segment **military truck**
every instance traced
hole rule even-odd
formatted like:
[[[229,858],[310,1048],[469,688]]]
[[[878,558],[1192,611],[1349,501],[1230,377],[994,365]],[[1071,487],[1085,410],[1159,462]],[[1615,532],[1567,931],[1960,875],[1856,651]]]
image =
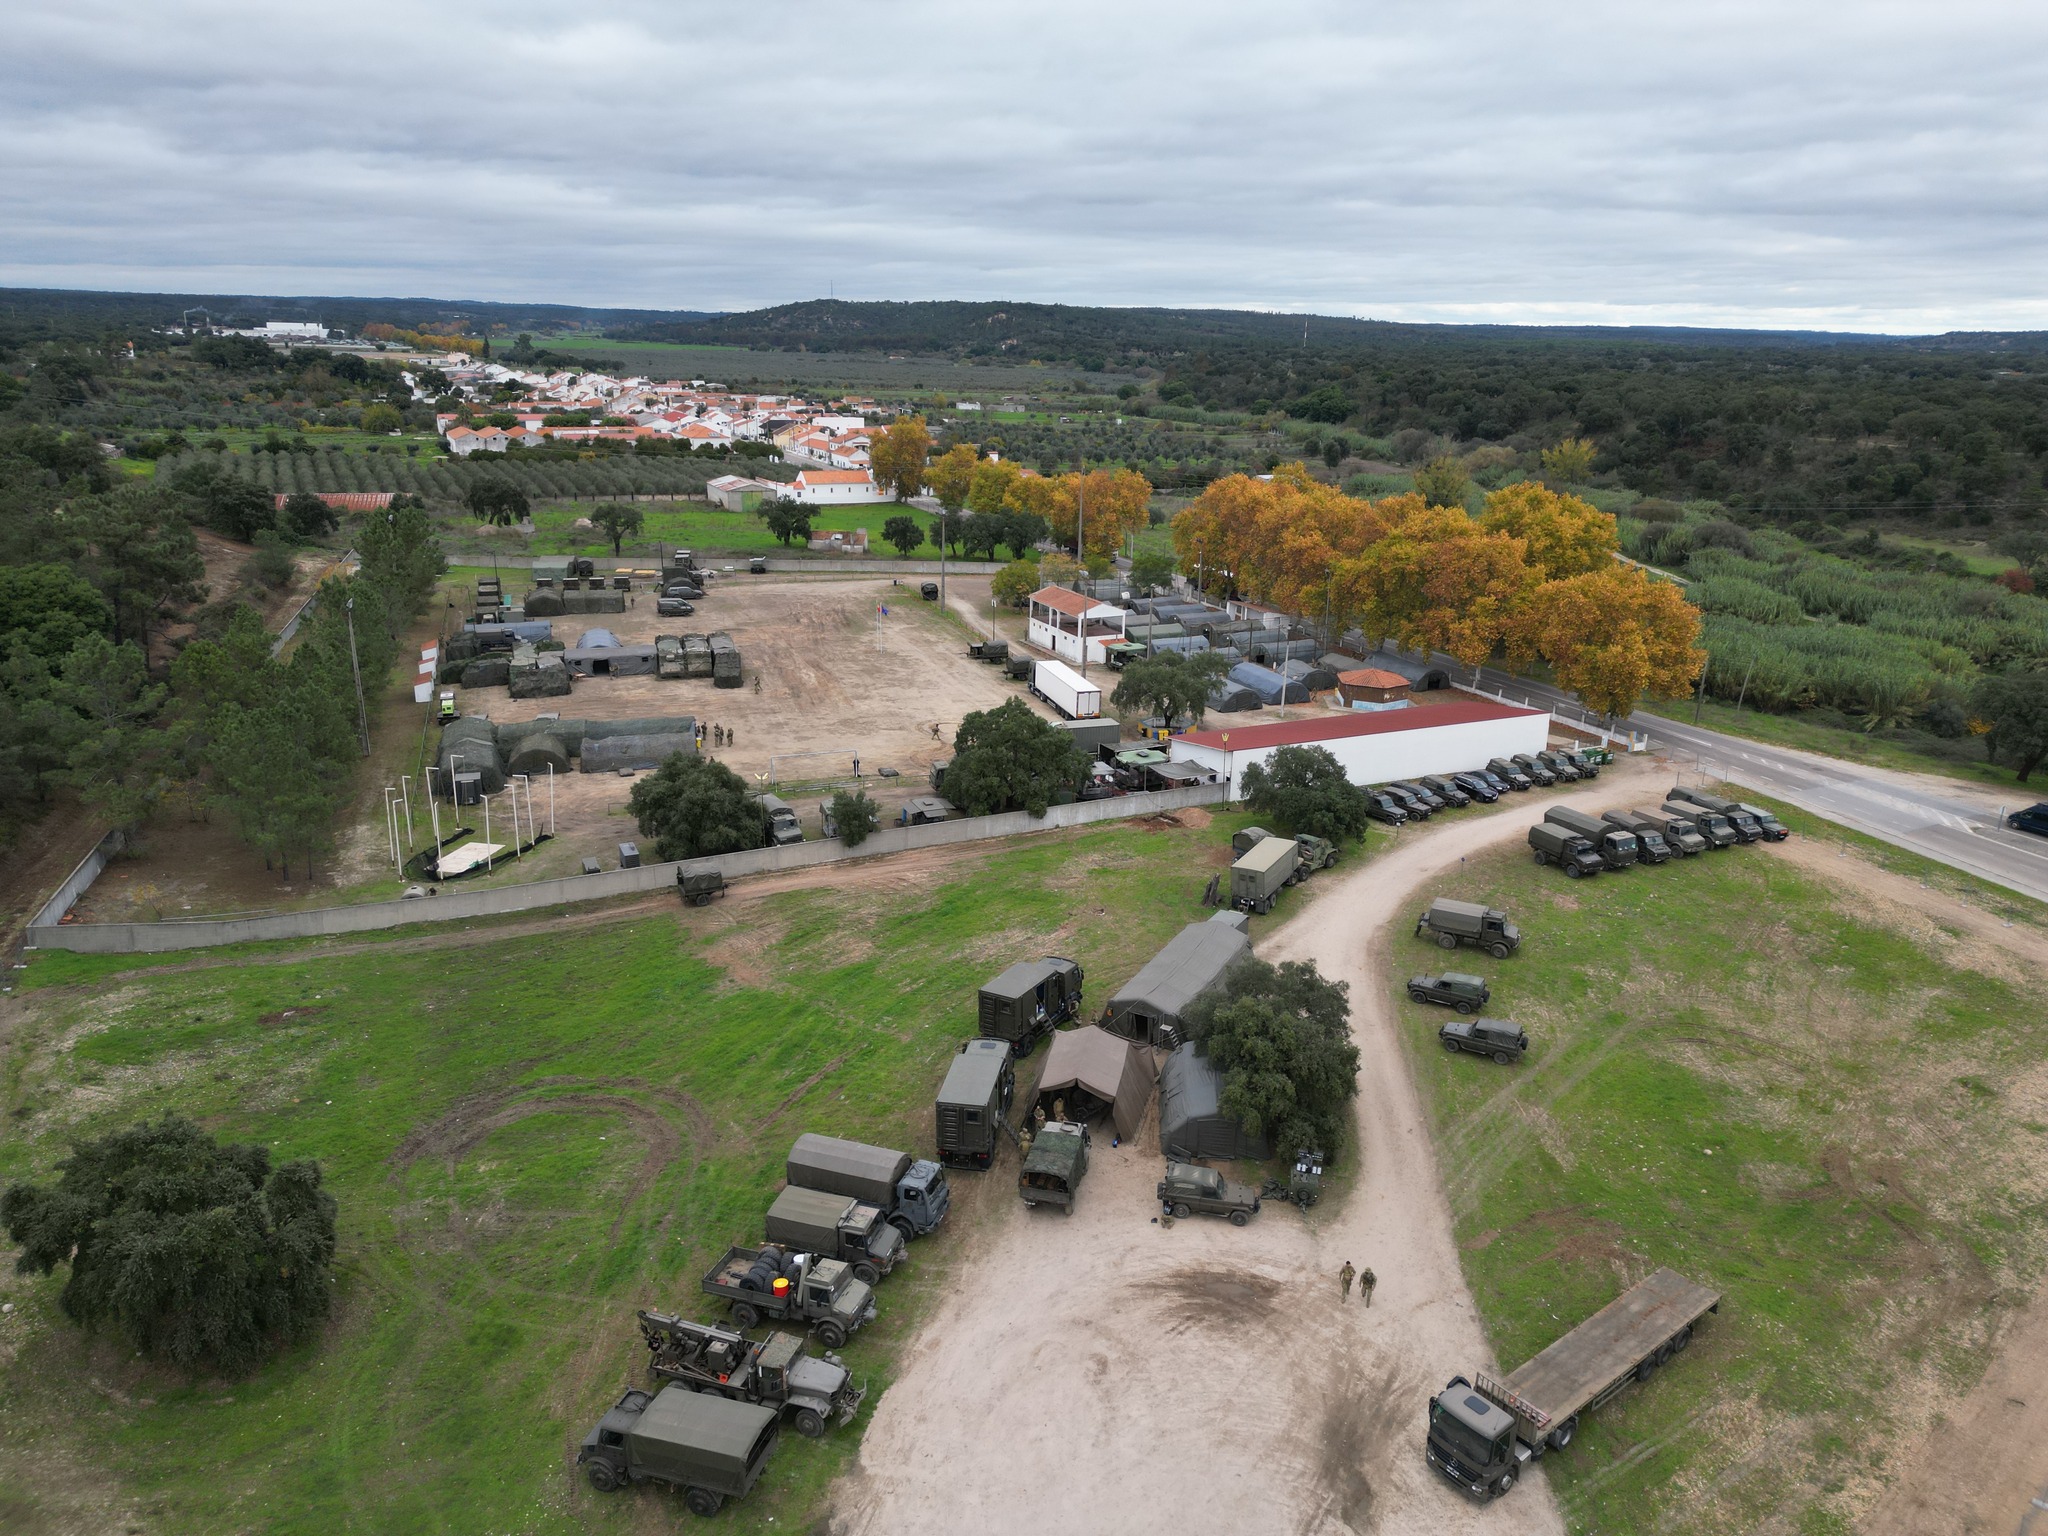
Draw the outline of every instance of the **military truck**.
[[[1658,832],[1675,855],[1689,857],[1708,851],[1712,844],[1696,830],[1689,818],[1656,810],[1633,809],[1623,813],[1635,821],[1639,834],[1646,829]]]
[[[1486,771],[1514,791],[1526,791],[1532,789],[1535,781],[1514,762],[1506,758],[1497,757],[1487,762]]]
[[[1042,959],[1014,964],[980,989],[978,1001],[978,1032],[982,1037],[1008,1041],[1016,1060],[1029,1057],[1041,1037],[1048,1034],[1058,1025],[1080,1016],[1085,972],[1075,961],[1050,955]]]
[[[1231,903],[1236,909],[1261,914],[1270,912],[1280,891],[1297,879],[1300,866],[1299,848],[1291,838],[1269,837],[1231,866]]]
[[[1526,837],[1538,866],[1557,865],[1568,878],[1575,879],[1598,875],[1605,866],[1600,854],[1584,836],[1548,820],[1531,827]]]
[[[1666,862],[1673,857],[1675,851],[1664,839],[1660,829],[1651,825],[1646,819],[1639,818],[1631,811],[1609,811],[1602,814],[1601,821],[1610,826],[1632,833],[1637,838],[1639,862],[1656,865]]]
[[[1763,840],[1780,841],[1790,834],[1770,813],[1755,810],[1743,804],[1680,786],[1674,788],[1669,798],[1672,802],[1693,805],[1724,817],[1740,842],[1747,843]]]
[[[1465,1053],[1488,1056],[1498,1064],[1509,1064],[1525,1055],[1529,1044],[1526,1034],[1512,1021],[1481,1017],[1474,1019],[1460,1019],[1447,1022],[1439,1030],[1439,1041],[1452,1054]]]
[[[734,1325],[744,1332],[766,1319],[810,1322],[820,1341],[829,1349],[841,1348],[848,1337],[876,1315],[873,1289],[840,1260],[803,1253],[792,1254],[768,1244],[756,1249],[737,1245],[728,1249],[701,1281],[702,1291],[715,1299],[727,1301]]]
[[[1441,974],[1416,976],[1409,979],[1407,989],[1411,1001],[1421,1004],[1439,1004],[1449,1006],[1461,1014],[1474,1013],[1490,1000],[1490,987],[1481,977],[1463,973],[1447,972]]]
[[[717,1513],[727,1498],[743,1497],[757,1483],[777,1442],[781,1420],[774,1409],[694,1392],[672,1383],[651,1394],[637,1389],[627,1390],[583,1440],[577,1460],[594,1490],[612,1492],[632,1482],[660,1481],[682,1489],[684,1506],[693,1514],[707,1517]]]
[[[722,898],[726,893],[726,883],[722,872],[715,870],[692,871],[680,867],[676,873],[680,899],[686,904],[699,907],[707,905],[715,898]]]
[[[1036,1133],[1019,1174],[1019,1193],[1027,1205],[1055,1205],[1066,1215],[1071,1215],[1080,1184],[1087,1171],[1090,1137],[1086,1126],[1066,1121],[1049,1121]]]
[[[1498,960],[1505,960],[1519,947],[1520,931],[1503,913],[1474,903],[1438,898],[1417,918],[1416,937],[1430,936],[1441,948],[1454,949],[1461,944],[1471,944],[1484,949]]]
[[[1584,812],[1568,807],[1551,807],[1546,810],[1545,819],[1586,839],[1594,848],[1608,869],[1624,869],[1638,862],[1640,851],[1639,841],[1634,832],[1613,826]]]
[[[942,1165],[987,1170],[992,1164],[1015,1090],[1015,1073],[1008,1043],[1000,1039],[979,1038],[963,1042],[936,1097],[935,1116],[937,1151]]]
[[[971,643],[967,649],[967,653],[970,658],[986,663],[996,664],[1007,662],[1009,655],[1009,646],[1006,640],[982,640]]]
[[[1436,793],[1450,808],[1461,808],[1471,805],[1474,795],[1451,777],[1440,775],[1426,775],[1417,782]]]
[[[649,1370],[656,1378],[675,1382],[703,1394],[772,1407],[805,1438],[820,1438],[829,1426],[853,1419],[865,1395],[836,1354],[809,1357],[801,1336],[777,1331],[764,1341],[750,1341],[740,1332],[644,1309],[636,1314],[650,1355]]]
[[[1233,835],[1231,843],[1233,859],[1240,857],[1249,852],[1260,843],[1277,835],[1262,827],[1252,826],[1240,830]]]
[[[1228,1181],[1216,1170],[1195,1164],[1168,1161],[1156,1191],[1164,1212],[1180,1220],[1196,1212],[1226,1216],[1233,1226],[1244,1227],[1261,1206],[1261,1193],[1248,1186]]]
[[[1483,1374],[1455,1376],[1429,1404],[1426,1454],[1429,1465],[1464,1489],[1485,1499],[1507,1494],[1529,1462],[1572,1443],[1581,1415],[1605,1403],[1633,1381],[1646,1381],[1654,1371],[1688,1346],[1700,1321],[1719,1308],[1720,1293],[1662,1267],[1499,1382]]]
[[[795,811],[786,801],[775,795],[763,793],[758,799],[768,820],[771,839],[776,846],[799,844],[803,841],[803,834]]]
[[[913,1158],[909,1153],[810,1133],[798,1136],[786,1161],[785,1176],[789,1185],[846,1195],[878,1206],[906,1238],[930,1233],[942,1223],[950,1206],[950,1192],[942,1168],[935,1162]]]
[[[1339,862],[1339,850],[1334,842],[1312,834],[1296,834],[1294,839],[1300,856],[1302,877],[1320,870],[1334,867]]]
[[[1667,803],[1658,808],[1662,814],[1684,820],[1716,851],[1734,846],[1740,839],[1726,818],[1701,806],[1685,803]]]
[[[879,1206],[844,1195],[789,1186],[780,1191],[763,1221],[768,1244],[845,1262],[856,1278],[872,1287],[904,1257],[905,1239],[901,1231],[885,1219]]]

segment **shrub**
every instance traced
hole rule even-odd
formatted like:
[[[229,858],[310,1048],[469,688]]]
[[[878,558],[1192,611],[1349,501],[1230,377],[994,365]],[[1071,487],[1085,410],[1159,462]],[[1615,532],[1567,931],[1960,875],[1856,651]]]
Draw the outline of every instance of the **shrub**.
[[[834,794],[829,806],[830,815],[840,840],[846,847],[855,847],[864,842],[879,825],[880,815],[878,806],[863,790],[849,791],[841,790]]]

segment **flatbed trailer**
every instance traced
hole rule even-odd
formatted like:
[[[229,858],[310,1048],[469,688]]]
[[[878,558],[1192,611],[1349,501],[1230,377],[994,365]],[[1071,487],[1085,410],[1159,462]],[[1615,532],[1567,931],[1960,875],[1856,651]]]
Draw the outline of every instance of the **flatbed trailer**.
[[[1662,1364],[1689,1345],[1696,1324],[1719,1307],[1721,1293],[1662,1267],[1500,1381],[1478,1372],[1472,1379],[1456,1376],[1431,1403],[1425,1453],[1431,1466],[1466,1490],[1488,1499],[1508,1492],[1527,1463],[1572,1443],[1580,1416],[1609,1400],[1632,1382],[1644,1381]]]

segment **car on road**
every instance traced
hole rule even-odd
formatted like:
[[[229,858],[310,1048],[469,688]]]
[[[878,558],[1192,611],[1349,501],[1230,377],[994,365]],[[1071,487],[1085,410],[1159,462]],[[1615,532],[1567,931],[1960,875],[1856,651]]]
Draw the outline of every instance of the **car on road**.
[[[1439,1039],[1445,1049],[1452,1054],[1466,1053],[1487,1056],[1498,1064],[1506,1065],[1520,1059],[1527,1051],[1529,1042],[1525,1033],[1511,1021],[1484,1017],[1473,1019],[1462,1018],[1448,1022],[1439,1028]]]
[[[1409,997],[1416,1003],[1448,1005],[1461,1014],[1475,1013],[1490,1000],[1490,988],[1483,978],[1465,973],[1446,972],[1440,974],[1411,977],[1407,984]]]
[[[2042,836],[2048,836],[2048,802],[2041,802],[2012,813],[2006,818],[2006,825],[2012,829],[2031,833]]]

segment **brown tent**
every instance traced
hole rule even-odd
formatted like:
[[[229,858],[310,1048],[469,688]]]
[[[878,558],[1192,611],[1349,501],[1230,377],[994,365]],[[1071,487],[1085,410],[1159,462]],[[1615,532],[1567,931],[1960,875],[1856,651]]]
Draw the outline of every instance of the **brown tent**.
[[[1036,1102],[1051,1118],[1055,1101],[1065,1099],[1067,1119],[1081,1122],[1110,1112],[1119,1137],[1131,1139],[1142,1119],[1154,1085],[1156,1071],[1151,1052],[1092,1025],[1054,1035],[1038,1085]]]

